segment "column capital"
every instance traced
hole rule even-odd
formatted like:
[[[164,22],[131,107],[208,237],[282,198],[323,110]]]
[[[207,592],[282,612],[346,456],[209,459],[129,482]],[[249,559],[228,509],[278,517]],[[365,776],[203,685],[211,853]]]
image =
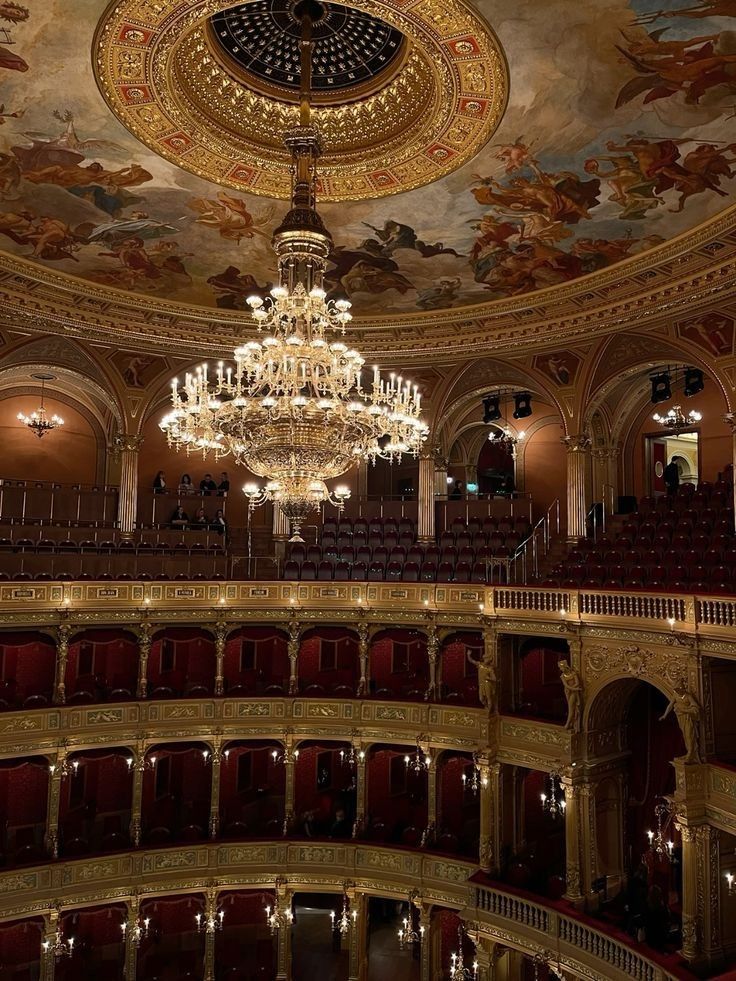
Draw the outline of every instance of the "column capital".
[[[561,437],[561,441],[566,447],[569,452],[585,452],[589,450],[591,446],[591,437],[586,433],[580,433],[578,434],[573,434]]]
[[[114,436],[113,443],[113,452],[118,454],[122,452],[138,452],[144,442],[144,438],[141,434],[125,433],[118,433]]]
[[[736,435],[736,412],[727,412],[722,417],[723,422],[727,424],[731,430],[732,435]]]

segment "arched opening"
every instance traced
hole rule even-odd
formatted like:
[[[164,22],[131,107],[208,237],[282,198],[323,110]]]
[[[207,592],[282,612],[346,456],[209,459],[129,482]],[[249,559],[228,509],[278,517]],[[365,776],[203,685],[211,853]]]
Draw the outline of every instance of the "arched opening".
[[[428,783],[426,770],[417,770],[406,764],[407,752],[414,753],[411,749],[399,746],[386,746],[378,744],[371,747],[367,755],[366,768],[366,810],[367,826],[365,837],[371,840],[401,844],[408,847],[415,847],[419,845],[427,828],[428,816]]]
[[[201,743],[171,743],[152,747],[146,753],[143,779],[141,824],[144,842],[152,848],[176,842],[192,842],[206,838],[209,824],[211,791],[211,755],[208,747]]]
[[[359,666],[358,639],[353,631],[340,627],[319,627],[304,632],[300,639],[298,666],[299,688],[304,695],[315,696],[353,697],[357,687],[359,676]]]
[[[128,700],[135,697],[138,671],[138,640],[131,634],[117,630],[88,630],[74,636],[69,645],[65,678],[66,700],[69,704]]]
[[[125,945],[121,939],[121,926],[127,920],[127,909],[124,905],[113,904],[65,912],[60,918],[61,931],[64,938],[74,937],[74,951],[72,957],[59,959],[55,964],[54,978],[60,981],[75,981],[78,977],[120,976],[123,971],[125,958]]]
[[[416,630],[396,628],[380,631],[371,640],[369,655],[370,667],[370,687],[372,695],[380,699],[423,700],[429,681],[428,666],[425,635]]]
[[[59,853],[63,858],[103,851],[119,851],[128,847],[132,805],[133,775],[129,764],[130,754],[125,748],[88,750],[68,756],[71,771],[62,780],[59,810]]]
[[[154,636],[148,664],[148,680],[151,698],[204,697],[213,694],[216,668],[215,642],[210,633],[199,628],[183,627],[179,628],[167,628]]]
[[[220,778],[219,825],[221,835],[230,838],[262,837],[273,839],[280,837],[283,832],[286,772],[284,766],[274,760],[273,752],[281,752],[281,744],[272,740],[231,741],[223,747]]]
[[[205,942],[204,936],[198,934],[196,915],[205,913],[204,897],[200,895],[183,895],[144,900],[140,906],[140,919],[150,919],[150,929],[147,937],[143,938],[137,953],[137,977],[146,980],[168,976],[184,978],[202,976],[204,962]]]
[[[294,771],[294,787],[295,833],[309,837],[321,837],[347,839],[351,837],[355,819],[356,791],[356,771],[347,758],[351,747],[348,743],[306,741],[299,744],[299,754]]]

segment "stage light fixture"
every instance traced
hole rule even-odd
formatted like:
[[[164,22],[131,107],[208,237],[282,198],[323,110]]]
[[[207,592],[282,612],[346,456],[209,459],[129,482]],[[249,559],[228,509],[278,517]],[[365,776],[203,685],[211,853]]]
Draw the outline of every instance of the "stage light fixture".
[[[685,369],[684,384],[684,395],[688,397],[692,396],[704,390],[704,378],[702,370],[691,367]]]
[[[494,394],[486,397],[483,401],[484,410],[483,421],[485,424],[489,424],[500,419],[503,416],[500,408],[500,394]]]
[[[514,419],[521,419],[526,418],[532,415],[532,396],[530,392],[519,392],[514,395],[515,408],[513,414]]]
[[[672,395],[671,388],[671,380],[669,372],[664,372],[650,376],[651,388],[651,402],[654,404],[671,399]]]

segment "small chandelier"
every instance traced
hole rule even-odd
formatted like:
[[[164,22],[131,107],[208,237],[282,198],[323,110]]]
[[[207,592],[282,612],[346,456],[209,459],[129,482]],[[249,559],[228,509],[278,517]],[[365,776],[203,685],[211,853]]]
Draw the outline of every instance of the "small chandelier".
[[[482,786],[487,786],[487,781],[481,775],[481,767],[477,752],[473,756],[471,775],[468,777],[467,768],[463,770],[462,777],[463,789],[468,790],[475,796]]]
[[[404,759],[406,770],[418,774],[426,771],[430,768],[432,761],[431,755],[423,751],[420,744],[421,737],[418,737],[415,751],[411,754],[406,754]]]
[[[565,814],[566,804],[564,791],[560,784],[559,775],[552,771],[549,775],[549,794],[541,793],[540,797],[542,804],[542,808],[554,819]]]
[[[412,945],[421,944],[424,938],[425,928],[422,924],[415,928],[414,924],[415,912],[415,901],[417,898],[416,890],[409,894],[409,907],[408,916],[403,918],[401,926],[398,931],[399,948],[403,950]]]
[[[329,299],[322,285],[333,242],[316,209],[317,163],[321,150],[320,138],[310,119],[312,23],[322,15],[320,3],[297,4],[301,26],[301,81],[299,126],[287,133],[285,141],[292,158],[292,206],[271,240],[278,260],[279,282],[267,299],[254,295],[247,299],[260,338],[247,341],[234,350],[234,367],[220,363],[212,373],[206,364],[172,383],[172,409],[159,424],[172,448],[221,458],[227,455],[267,481],[263,489],[251,482],[244,489],[250,509],[274,501],[291,524],[292,540],[299,541],[304,518],[327,502],[341,508],[348,496],[346,487],[330,493],[326,482],[341,476],[363,460],[399,462],[404,453],[416,457],[429,431],[421,416],[421,397],[416,386],[396,374],[382,380],[375,366],[369,388],[364,386],[362,356],[339,339],[328,339],[330,334],[343,335],[352,318],[348,299]]]
[[[671,811],[669,803],[665,798],[661,798],[655,806],[654,811],[656,822],[656,832],[650,829],[646,832],[649,845],[648,851],[657,859],[667,861],[671,859],[674,848],[674,842],[664,837],[670,823]]]
[[[121,929],[124,941],[127,937],[129,942],[134,948],[138,948],[142,940],[148,937],[149,933],[151,920],[150,917],[141,918],[139,917],[133,922],[122,922]]]
[[[355,769],[359,763],[364,763],[366,755],[364,750],[358,748],[355,743],[355,738],[353,737],[349,750],[340,750],[339,754],[341,764],[348,766],[352,769]]]
[[[476,959],[471,967],[466,967],[464,963],[463,942],[463,933],[462,926],[458,926],[458,953],[451,953],[450,972],[450,981],[472,981],[478,977],[478,963]]]
[[[54,379],[54,375],[37,373],[30,376],[41,381],[41,396],[39,408],[29,415],[19,412],[17,415],[17,419],[32,430],[40,439],[47,433],[56,428],[64,425],[64,419],[55,414],[49,416],[44,403],[44,393],[45,381]]]
[[[279,906],[279,888],[285,885],[286,880],[278,878],[276,884],[274,906],[266,905],[264,908],[271,934],[276,935],[280,930],[291,926],[293,919],[293,913],[290,899],[284,897],[283,901],[283,905]]]
[[[653,420],[671,432],[678,433],[693,426],[702,420],[702,414],[695,410],[690,410],[686,416],[680,405],[675,405],[663,415],[656,413],[652,416]]]
[[[64,756],[61,761],[54,764],[49,764],[49,771],[52,776],[58,771],[62,779],[66,778],[77,773],[80,766],[80,761],[76,760],[70,761],[68,757]]]
[[[500,446],[515,459],[517,450],[517,444],[525,438],[526,434],[524,430],[514,433],[506,423],[489,432],[488,441]]]
[[[135,757],[127,757],[126,760],[129,771],[136,772],[144,772],[147,770],[155,770],[157,758],[155,755],[147,756],[143,755],[139,755]]]
[[[227,762],[229,758],[230,753],[229,749],[222,750],[216,747],[215,750],[206,749],[202,750],[202,755],[205,765],[220,765],[223,761]]]
[[[212,935],[222,930],[223,926],[224,916],[225,915],[223,910],[216,911],[212,910],[203,915],[202,913],[195,914],[195,918],[197,926],[197,932]]]
[[[73,936],[66,939],[63,938],[60,923],[56,930],[55,935],[53,940],[43,940],[42,945],[43,955],[52,956],[57,960],[65,957],[69,957],[73,954],[74,940]]]
[[[299,750],[291,748],[285,745],[282,750],[278,750],[274,749],[271,754],[272,760],[274,764],[284,765],[296,763],[299,757]]]
[[[333,932],[336,929],[342,937],[346,937],[349,933],[351,926],[354,926],[357,920],[357,909],[350,910],[348,903],[347,889],[344,889],[342,910],[339,919],[333,909],[330,913]]]

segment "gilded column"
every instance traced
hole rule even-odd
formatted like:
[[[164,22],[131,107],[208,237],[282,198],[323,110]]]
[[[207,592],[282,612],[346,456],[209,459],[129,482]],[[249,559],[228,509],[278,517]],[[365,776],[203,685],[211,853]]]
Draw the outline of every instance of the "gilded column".
[[[427,826],[422,837],[422,845],[429,847],[432,845],[437,825],[437,756],[432,753],[427,771]],[[430,747],[426,744],[421,747],[423,753],[427,754],[431,753]]]
[[[566,867],[566,898],[579,907],[583,904],[582,882],[583,870],[585,866],[582,845],[581,812],[579,804],[579,786],[573,784],[572,778],[568,776],[561,776],[561,783],[565,796],[565,811],[564,815],[565,827]]]
[[[127,902],[127,912],[125,936],[125,952],[124,975],[125,981],[136,981],[138,948],[135,938],[136,929],[139,925],[140,911],[140,899],[136,891]]]
[[[48,791],[45,837],[44,839],[46,851],[54,859],[58,858],[58,822],[62,776],[62,768],[67,755],[66,741],[62,741],[58,748],[55,763],[50,765],[50,777]]]
[[[215,634],[216,654],[215,695],[221,697],[224,693],[224,661],[227,637],[229,631],[229,627],[227,623],[223,621],[218,621]]]
[[[358,756],[355,773],[356,777],[356,808],[355,819],[352,832],[353,839],[360,837],[365,824],[366,780],[367,747],[361,743],[357,745],[358,751]]]
[[[205,946],[204,977],[205,981],[215,981],[216,976],[215,953],[216,934],[214,930],[206,929],[205,936]],[[209,884],[206,890],[205,909],[204,918],[205,924],[216,923],[218,911],[217,905],[218,901],[217,894],[217,889],[215,885]]]
[[[356,695],[359,697],[367,697],[369,690],[369,626],[364,622],[359,622],[357,626],[359,641],[359,656],[360,678]]]
[[[132,434],[117,434],[115,441],[115,449],[120,454],[121,466],[118,506],[118,525],[123,537],[131,537],[136,525],[137,509],[139,451],[143,441],[143,436]]]
[[[284,742],[285,789],[285,807],[283,827],[282,832],[285,838],[294,819],[294,800],[295,768],[298,757],[298,751],[294,746],[293,732],[287,731]]]
[[[678,820],[682,843],[682,955],[699,973],[704,970],[710,972],[723,966],[724,956],[721,925],[720,836],[719,830],[708,825],[689,826]]]
[[[432,968],[432,950],[434,942],[434,938],[432,935],[431,905],[420,902],[419,907],[419,920],[420,932],[422,932],[422,940],[420,950],[420,981],[433,981]]]
[[[366,975],[367,963],[367,906],[365,894],[356,892],[352,890],[349,895],[351,914],[354,910],[357,914],[355,922],[351,927],[349,941],[349,964],[348,981],[363,981]]]
[[[139,655],[136,694],[138,699],[146,699],[148,690],[147,670],[152,644],[152,625],[145,619],[140,625],[138,631],[138,649]]]
[[[222,749],[222,735],[217,733],[213,741],[213,747],[209,759],[211,766],[211,795],[209,825],[209,834],[211,839],[216,839],[219,831],[220,809],[220,794]]]
[[[66,623],[62,623],[56,630],[56,655],[55,678],[53,698],[54,704],[63,705],[66,700],[66,692],[65,679],[68,660],[68,654],[69,640],[71,633],[71,629],[70,625]]]
[[[291,981],[292,973],[291,954],[292,929],[290,923],[282,922],[277,934],[277,971],[275,981]],[[287,909],[292,903],[292,894],[284,880],[277,880],[277,886],[275,900],[277,909]]]
[[[287,648],[290,668],[289,691],[290,696],[298,694],[298,657],[300,644],[301,624],[297,621],[293,620],[288,623],[289,640]]]
[[[487,754],[479,754],[478,761],[480,768],[480,822],[479,865],[482,870],[488,872],[498,868],[501,848],[500,815],[499,803],[501,799],[501,764],[491,763]]]
[[[143,775],[146,767],[145,744],[143,739],[139,737],[131,766],[133,777],[130,828],[130,839],[134,847],[139,847],[141,842],[142,806],[142,797]]]
[[[697,866],[698,860],[696,840],[697,828],[678,822],[678,828],[681,835],[682,851],[682,956],[689,962],[697,960],[701,950],[702,931],[698,921],[699,870]]]
[[[441,676],[440,642],[435,623],[433,623],[430,627],[427,633],[427,651],[429,674],[429,684],[425,694],[425,700],[430,701],[438,699],[440,695],[441,687]]]
[[[586,519],[587,515],[586,496],[587,463],[589,458],[590,438],[587,434],[582,433],[561,438],[567,449],[567,539],[580,539],[586,537]]]
[[[435,461],[434,452],[424,452],[420,455],[419,462],[418,493],[418,541],[430,542],[435,540],[435,508],[434,485]]]
[[[618,484],[618,471],[617,464],[619,453],[619,447],[615,446],[595,447],[591,452],[592,457],[596,464],[593,473],[593,489],[594,499],[604,504],[607,521],[614,514]]]
[[[40,981],[54,981],[55,973],[56,959],[53,947],[55,942],[61,914],[60,908],[56,906],[51,909],[48,914],[44,914],[43,919],[44,923],[40,962]]]

